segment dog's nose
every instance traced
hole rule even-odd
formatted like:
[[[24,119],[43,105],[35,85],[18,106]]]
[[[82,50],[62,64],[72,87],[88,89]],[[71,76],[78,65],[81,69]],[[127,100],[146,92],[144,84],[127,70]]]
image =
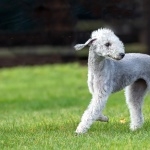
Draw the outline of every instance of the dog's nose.
[[[125,55],[124,53],[123,53],[121,53],[119,54],[122,59]]]

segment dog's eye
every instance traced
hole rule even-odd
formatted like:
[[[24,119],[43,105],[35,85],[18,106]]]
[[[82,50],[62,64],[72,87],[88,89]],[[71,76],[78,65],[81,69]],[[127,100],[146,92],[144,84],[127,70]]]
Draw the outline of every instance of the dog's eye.
[[[105,44],[106,48],[107,47],[111,46],[111,44],[112,43],[108,42],[106,43]]]

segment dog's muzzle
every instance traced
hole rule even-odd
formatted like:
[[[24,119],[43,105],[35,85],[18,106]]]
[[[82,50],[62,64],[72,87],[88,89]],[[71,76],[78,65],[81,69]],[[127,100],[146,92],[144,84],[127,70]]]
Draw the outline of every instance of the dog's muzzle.
[[[119,55],[114,59],[119,60],[120,60],[124,58],[125,54],[123,53],[119,53]]]

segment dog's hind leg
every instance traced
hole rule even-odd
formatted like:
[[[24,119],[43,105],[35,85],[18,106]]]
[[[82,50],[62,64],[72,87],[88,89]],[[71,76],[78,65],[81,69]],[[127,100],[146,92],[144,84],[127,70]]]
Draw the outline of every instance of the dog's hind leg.
[[[127,104],[129,109],[131,122],[130,127],[130,129],[134,131],[135,130],[141,127],[144,121],[143,115],[142,112],[142,108],[143,100],[147,90],[147,85],[145,81],[146,80],[140,79],[138,80],[131,85],[127,87],[126,87],[125,91],[126,101]]]

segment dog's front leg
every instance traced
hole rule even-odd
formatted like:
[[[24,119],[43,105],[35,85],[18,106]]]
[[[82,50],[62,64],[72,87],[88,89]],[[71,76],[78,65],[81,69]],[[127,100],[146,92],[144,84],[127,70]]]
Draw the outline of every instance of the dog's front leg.
[[[91,71],[89,69],[88,74],[88,80],[87,82],[88,84],[89,91],[92,95],[94,92],[93,83],[93,79],[94,77]]]
[[[84,113],[81,119],[81,121],[78,126],[76,130],[76,133],[79,134],[85,133],[90,127],[94,121],[98,120],[100,116],[106,117],[102,115],[102,111],[106,103],[108,96],[101,94],[97,94],[99,95],[93,96],[93,97],[90,104],[89,105],[87,109]]]

